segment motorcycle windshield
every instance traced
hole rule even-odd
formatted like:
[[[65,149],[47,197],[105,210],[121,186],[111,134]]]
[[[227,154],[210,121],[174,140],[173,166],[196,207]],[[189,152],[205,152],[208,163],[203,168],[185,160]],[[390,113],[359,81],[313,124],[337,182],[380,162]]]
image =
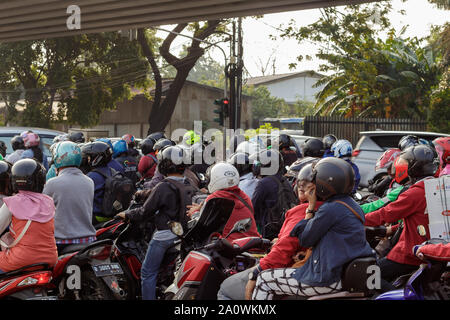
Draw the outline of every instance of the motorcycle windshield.
[[[211,233],[218,232],[221,234],[234,208],[234,201],[226,198],[213,198],[206,202],[200,212],[200,216],[197,222],[185,235],[185,240],[198,243],[207,240]]]

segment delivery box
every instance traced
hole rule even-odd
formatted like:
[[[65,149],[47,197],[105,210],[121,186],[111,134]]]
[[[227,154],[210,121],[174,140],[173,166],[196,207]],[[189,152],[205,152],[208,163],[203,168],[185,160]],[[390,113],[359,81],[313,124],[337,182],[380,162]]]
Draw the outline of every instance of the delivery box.
[[[429,218],[429,222],[430,238],[436,238],[450,241],[450,176],[443,176],[439,178],[425,180],[425,192],[427,204],[427,210]]]

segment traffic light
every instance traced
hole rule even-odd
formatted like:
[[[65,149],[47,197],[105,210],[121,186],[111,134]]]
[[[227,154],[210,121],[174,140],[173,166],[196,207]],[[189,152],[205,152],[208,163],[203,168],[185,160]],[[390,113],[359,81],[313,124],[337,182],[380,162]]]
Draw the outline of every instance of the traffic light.
[[[227,98],[223,98],[221,99],[216,99],[214,100],[214,104],[218,106],[214,111],[214,113],[218,114],[220,116],[218,118],[214,118],[214,121],[218,123],[222,126],[224,125],[224,120],[227,116],[228,118],[229,111],[228,113],[229,105],[229,99]]]

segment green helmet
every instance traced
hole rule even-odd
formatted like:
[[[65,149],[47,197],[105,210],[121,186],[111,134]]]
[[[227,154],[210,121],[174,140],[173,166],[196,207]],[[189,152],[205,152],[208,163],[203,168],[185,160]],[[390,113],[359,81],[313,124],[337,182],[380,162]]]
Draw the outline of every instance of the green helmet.
[[[75,143],[71,141],[65,141],[57,144],[54,150],[53,155],[54,164],[57,169],[71,166],[76,167],[80,167],[82,159],[81,150],[79,146]]]
[[[200,141],[200,136],[196,134],[193,130],[190,130],[185,133],[183,137],[183,141],[188,145],[192,145]]]

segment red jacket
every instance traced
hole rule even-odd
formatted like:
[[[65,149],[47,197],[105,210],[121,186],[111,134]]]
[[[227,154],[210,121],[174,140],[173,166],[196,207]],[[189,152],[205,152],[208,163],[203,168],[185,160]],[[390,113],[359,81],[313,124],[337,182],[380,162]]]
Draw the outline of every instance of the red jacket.
[[[290,267],[294,262],[292,258],[298,251],[306,249],[300,246],[299,243],[298,237],[291,237],[290,233],[297,223],[305,218],[307,208],[309,204],[307,203],[303,203],[287,211],[285,215],[285,220],[281,229],[278,235],[278,239],[267,255],[260,260],[259,264],[262,270],[278,268],[283,268]],[[315,210],[323,203],[321,202],[317,202]]]
[[[138,165],[138,171],[141,175],[143,179],[152,178],[156,169],[157,163],[150,155],[151,155],[156,158],[155,154],[153,152],[151,153],[146,155],[141,157],[141,158]]]
[[[433,260],[446,261],[450,261],[450,243],[446,243],[448,244],[433,244],[425,245],[420,248],[420,252],[425,256]]]
[[[387,223],[394,223],[400,219],[404,219],[404,228],[397,244],[391,250],[387,256],[388,259],[401,264],[415,265],[419,265],[423,262],[414,255],[412,250],[413,246],[418,245],[429,239],[429,223],[428,216],[425,212],[427,207],[426,202],[424,186],[424,180],[413,185],[406,191],[400,194],[397,200],[388,204],[388,205],[365,215],[365,226],[378,226]],[[423,226],[426,232],[426,236],[421,236],[418,231],[419,226]]]
[[[207,197],[206,202],[211,199],[219,197],[233,200],[235,204],[233,211],[223,230],[222,235],[225,236],[229,233],[236,222],[243,219],[250,218],[252,219],[252,223],[251,227],[247,232],[243,233],[234,233],[229,236],[228,239],[231,242],[236,239],[247,237],[261,237],[257,230],[256,223],[252,212],[236,197],[225,191],[230,191],[245,200],[249,206],[253,209],[252,202],[250,198],[237,186],[225,189],[216,191]]]

